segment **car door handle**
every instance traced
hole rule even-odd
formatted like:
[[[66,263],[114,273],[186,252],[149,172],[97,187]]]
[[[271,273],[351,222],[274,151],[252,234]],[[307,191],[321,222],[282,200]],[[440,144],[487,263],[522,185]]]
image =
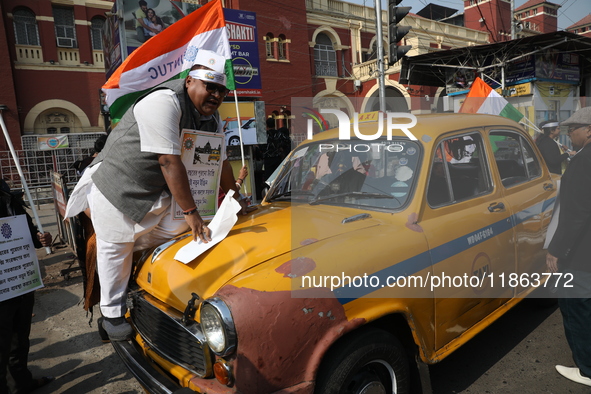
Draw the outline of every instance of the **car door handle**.
[[[488,206],[488,210],[491,212],[501,212],[505,210],[505,208],[504,203],[500,202],[498,203],[493,203]]]
[[[549,191],[554,190],[554,184],[552,183],[545,183],[543,186],[543,187],[545,191]]]

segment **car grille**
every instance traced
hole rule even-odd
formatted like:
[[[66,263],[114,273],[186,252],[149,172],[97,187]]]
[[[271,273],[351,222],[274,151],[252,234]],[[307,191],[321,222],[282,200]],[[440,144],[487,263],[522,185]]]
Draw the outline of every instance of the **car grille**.
[[[145,292],[130,292],[131,307],[130,312],[132,322],[143,339],[149,344],[150,348],[162,357],[175,364],[179,365],[200,377],[210,376],[212,362],[210,353],[199,324],[195,323],[188,327],[181,323],[181,315],[176,316],[157,307],[147,300]]]

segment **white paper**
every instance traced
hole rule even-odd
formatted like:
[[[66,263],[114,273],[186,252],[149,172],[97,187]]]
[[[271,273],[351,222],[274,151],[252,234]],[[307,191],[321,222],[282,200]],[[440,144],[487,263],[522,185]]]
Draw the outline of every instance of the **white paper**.
[[[200,240],[196,241],[191,240],[188,244],[182,247],[177,253],[174,258],[182,263],[187,264],[195,259],[200,255],[221,241],[226,237],[238,219],[237,214],[241,209],[241,205],[233,197],[234,191],[230,190],[226,195],[220,207],[212,220],[207,226],[211,231],[211,241],[205,243]]]

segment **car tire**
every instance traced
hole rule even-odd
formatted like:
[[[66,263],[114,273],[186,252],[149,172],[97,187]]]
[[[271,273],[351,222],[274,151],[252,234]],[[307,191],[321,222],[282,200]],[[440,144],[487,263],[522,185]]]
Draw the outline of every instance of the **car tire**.
[[[229,139],[228,144],[230,146],[235,146],[240,145],[240,141],[239,137],[234,136]]]
[[[360,329],[364,332],[357,334],[353,332],[354,338],[348,337],[327,353],[318,372],[315,390],[315,394],[362,394],[385,393],[408,394],[410,389],[410,374],[407,356],[403,347],[398,339],[385,331],[371,328],[373,329]]]

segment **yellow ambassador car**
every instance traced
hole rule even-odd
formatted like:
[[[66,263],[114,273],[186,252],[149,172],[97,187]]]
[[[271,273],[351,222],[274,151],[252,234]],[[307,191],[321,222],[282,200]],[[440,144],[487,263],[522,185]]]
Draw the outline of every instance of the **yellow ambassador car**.
[[[240,219],[223,241],[187,265],[174,260],[175,253],[191,239],[183,235],[147,253],[137,266],[129,299],[129,318],[136,332],[131,342],[112,343],[130,370],[149,393],[189,392],[262,394],[267,393],[407,393],[420,388],[428,377],[426,365],[439,362],[510,309],[533,290],[546,285],[544,240],[556,196],[556,180],[551,177],[532,139],[517,123],[498,116],[449,114],[417,116],[418,124],[411,129],[416,141],[396,130],[388,141],[386,131],[377,139],[340,139],[338,130],[325,131],[292,151],[259,209]],[[375,135],[377,123],[359,124],[361,134]]]

